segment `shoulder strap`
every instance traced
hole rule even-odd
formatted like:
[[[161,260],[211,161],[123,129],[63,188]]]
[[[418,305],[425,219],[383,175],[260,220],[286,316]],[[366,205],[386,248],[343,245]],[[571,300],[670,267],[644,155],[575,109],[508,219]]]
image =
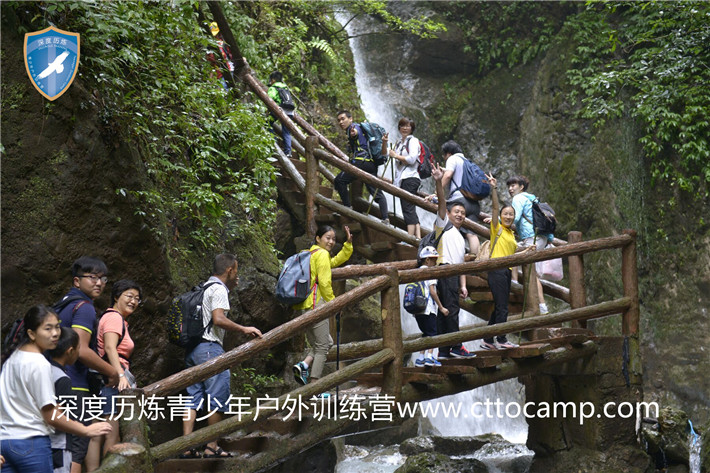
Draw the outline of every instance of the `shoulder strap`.
[[[499,224],[499,229],[493,242],[491,247],[490,254],[492,258],[493,251],[498,240],[502,232],[503,226],[502,228],[502,224]]]
[[[535,196],[534,195],[531,199],[529,195],[524,196],[533,204],[539,199]],[[526,215],[524,211],[521,216],[529,223],[534,226],[533,221],[529,218]]]
[[[449,230],[454,226],[451,222],[448,222],[438,237],[435,238],[434,243],[434,248],[437,249],[440,241],[443,236],[444,233]]]

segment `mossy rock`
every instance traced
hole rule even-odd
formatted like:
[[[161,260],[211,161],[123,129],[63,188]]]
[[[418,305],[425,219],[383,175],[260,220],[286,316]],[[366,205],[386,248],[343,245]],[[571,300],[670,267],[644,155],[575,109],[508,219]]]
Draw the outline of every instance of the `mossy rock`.
[[[452,459],[445,455],[433,452],[427,452],[408,457],[404,465],[397,469],[394,473],[488,473],[488,469],[481,461],[474,459]]]

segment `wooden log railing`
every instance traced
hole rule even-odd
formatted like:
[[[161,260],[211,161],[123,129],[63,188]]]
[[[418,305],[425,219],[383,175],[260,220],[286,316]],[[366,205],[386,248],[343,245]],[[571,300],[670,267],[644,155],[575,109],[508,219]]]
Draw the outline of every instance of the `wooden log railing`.
[[[527,252],[491,260],[417,269],[411,268],[411,262],[400,262],[377,268],[379,275],[326,303],[208,362],[182,371],[133,392],[144,397],[169,395],[197,382],[202,381],[286,340],[305,331],[309,327],[374,294],[382,293],[381,316],[383,323],[383,339],[341,346],[341,358],[364,358],[319,380],[284,395],[263,407],[270,414],[258,419],[236,416],[151,448],[148,443],[145,420],[124,423],[126,443],[115,446],[98,472],[152,471],[152,464],[261,421],[275,413],[267,408],[279,406],[290,396],[309,397],[332,388],[375,367],[383,367],[383,392],[394,396],[395,400],[416,398],[417,394],[409,388],[403,388],[401,367],[404,353],[504,334],[511,332],[575,321],[582,321],[621,313],[622,317],[622,335],[631,340],[630,363],[634,369],[640,369],[638,288],[636,258],[636,232],[628,230],[621,235],[584,242],[575,242],[537,252]],[[579,258],[586,253],[621,248],[623,296],[618,299],[588,306],[575,307],[560,313],[511,321],[493,326],[477,327],[453,333],[412,340],[403,340],[400,322],[398,287],[400,283],[433,279],[537,262],[560,257]],[[308,152],[401,198],[433,209],[433,205],[400,189],[378,180],[330,154],[314,149],[312,140],[307,146]],[[264,92],[263,88],[250,74],[242,57],[235,59],[238,77],[251,87],[298,140],[305,144],[305,136]],[[232,34],[217,2],[207,2],[233,52],[239,53]],[[559,363],[580,355],[561,351],[547,360],[553,363]],[[347,278],[371,274],[367,268],[347,269]],[[517,376],[526,367],[505,366],[505,377]],[[578,289],[571,289],[570,298],[578,305],[583,303]],[[314,193],[313,198],[319,204],[326,205],[324,197]],[[594,347],[588,344],[581,351],[582,356],[592,352]],[[294,178],[305,189],[305,183],[296,172]],[[577,268],[574,272],[574,278],[584,277]],[[468,229],[479,230],[480,225],[467,226]],[[500,380],[494,375],[489,382]]]

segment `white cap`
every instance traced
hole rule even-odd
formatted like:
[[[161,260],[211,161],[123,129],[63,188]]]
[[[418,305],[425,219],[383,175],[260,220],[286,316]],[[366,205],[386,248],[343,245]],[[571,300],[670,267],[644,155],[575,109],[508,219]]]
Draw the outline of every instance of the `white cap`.
[[[422,249],[422,250],[419,256],[422,259],[424,259],[432,257],[438,257],[439,255],[436,249],[432,246],[427,246]]]

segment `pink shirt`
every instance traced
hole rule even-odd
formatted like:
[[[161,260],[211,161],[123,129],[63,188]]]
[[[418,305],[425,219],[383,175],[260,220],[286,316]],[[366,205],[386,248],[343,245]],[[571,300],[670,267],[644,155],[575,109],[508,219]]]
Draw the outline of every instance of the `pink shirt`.
[[[103,315],[99,321],[97,339],[97,346],[99,356],[103,357],[105,353],[104,344],[104,337],[105,333],[110,332],[118,334],[120,340],[123,329],[124,322],[126,326],[125,335],[117,347],[117,351],[119,355],[119,360],[123,369],[128,369],[129,363],[127,360],[131,355],[134,349],[134,343],[130,336],[128,329],[128,324],[124,320],[120,313],[112,309],[108,309]]]

